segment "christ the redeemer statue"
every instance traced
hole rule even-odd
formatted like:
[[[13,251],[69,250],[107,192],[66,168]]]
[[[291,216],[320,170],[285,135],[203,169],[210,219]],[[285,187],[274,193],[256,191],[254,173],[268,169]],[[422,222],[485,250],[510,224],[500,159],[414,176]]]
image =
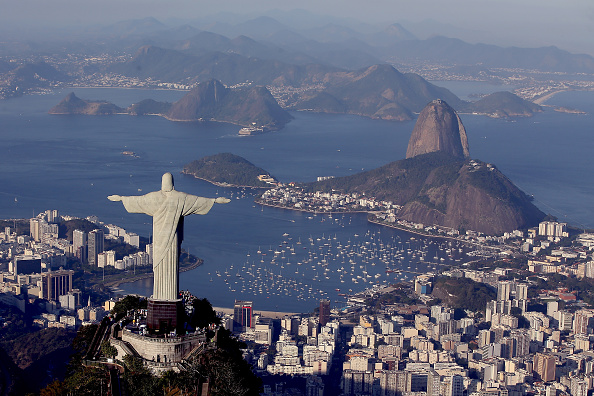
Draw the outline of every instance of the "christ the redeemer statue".
[[[176,191],[173,184],[173,176],[169,173],[165,173],[162,178],[162,187],[160,191],[151,192],[141,196],[127,196],[111,195],[107,198],[112,201],[122,201],[125,208],[129,213],[143,213],[153,217],[153,261],[154,283],[152,299],[163,301],[174,301],[178,299],[179,287],[179,256],[183,233],[184,216],[195,214],[206,215],[215,203],[227,203],[231,201],[226,198],[204,198]]]

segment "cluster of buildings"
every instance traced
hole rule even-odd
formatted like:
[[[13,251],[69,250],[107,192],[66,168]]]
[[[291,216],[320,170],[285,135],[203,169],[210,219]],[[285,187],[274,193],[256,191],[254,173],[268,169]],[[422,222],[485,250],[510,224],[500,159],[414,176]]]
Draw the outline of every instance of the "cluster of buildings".
[[[65,303],[61,304],[60,308],[51,312],[43,312],[40,316],[33,319],[33,325],[42,328],[50,328],[54,327],[72,329],[77,329],[82,326],[101,322],[100,321],[109,314],[110,310],[113,307],[108,300],[104,306],[91,307],[90,300],[86,306],[81,306],[81,292],[75,289],[68,294],[60,297],[60,301]]]
[[[594,310],[584,308],[581,303],[567,304],[563,292],[537,295],[536,300],[528,298],[528,282],[506,280],[507,270],[499,269],[494,271],[452,270],[447,275],[459,277],[463,276],[497,287],[496,299],[488,302],[483,315],[466,312],[467,317],[455,319],[453,310],[440,305],[424,306],[386,306],[372,316],[362,315],[353,330],[343,368],[343,395],[385,395],[408,394],[461,395],[522,395],[526,394],[553,395],[561,394],[586,395],[594,388]],[[415,282],[416,293],[430,292],[432,277],[420,276]],[[546,312],[528,310],[528,302],[546,305]]]
[[[139,266],[151,265],[151,245],[147,245],[147,249],[122,258],[118,260],[114,251],[104,251],[105,240],[110,239],[129,244],[137,248],[140,246],[138,234],[130,233],[117,226],[103,224],[93,217],[86,218],[98,227],[90,232],[76,229],[72,234],[72,243],[67,239],[59,238],[59,221],[75,219],[67,216],[60,217],[57,210],[48,210],[29,220],[30,231],[28,235],[16,235],[16,227],[6,227],[0,234],[0,302],[16,307],[23,312],[27,303],[40,299],[45,300],[45,310],[53,315],[61,308],[73,313],[82,308],[80,291],[73,287],[74,270],[66,269],[68,261],[76,256],[83,263],[100,268],[109,266],[122,270]],[[80,323],[101,317],[101,312],[91,314],[87,312],[77,316]],[[39,324],[58,323],[62,323],[58,321],[39,320]],[[71,319],[65,319],[68,325],[75,325]]]
[[[279,187],[265,191],[257,202],[267,205],[312,212],[345,212],[368,211],[378,211],[396,209],[399,207],[388,201],[379,201],[361,194],[355,193],[347,194],[332,192],[334,193],[324,193],[318,191],[314,193],[305,192],[297,188],[283,187]]]
[[[465,277],[485,284],[496,291],[495,298],[487,303],[482,312],[456,311],[432,300],[431,293],[436,275],[428,274],[416,276],[412,290],[427,305],[387,304],[375,309],[371,308],[366,300],[394,291],[393,287],[373,288],[348,299],[349,306],[341,311],[333,310],[324,327],[321,323],[322,313],[330,310],[320,308],[320,317],[286,317],[281,320],[281,333],[274,347],[275,355],[261,354],[256,365],[269,374],[284,374],[308,376],[306,394],[323,395],[324,389],[322,378],[329,373],[330,363],[342,364],[341,391],[343,395],[371,396],[402,395],[589,395],[594,389],[594,310],[576,299],[576,294],[564,289],[535,291],[531,279],[513,279],[513,270],[502,268],[480,270],[461,267],[441,273],[452,278]],[[520,246],[529,241],[534,246],[552,244],[567,236],[566,224],[554,222],[543,222],[537,229],[529,230],[527,238],[517,232],[503,236]],[[594,237],[583,233],[576,242],[586,248],[586,256],[578,254],[570,259],[587,259]],[[565,248],[557,256],[567,255],[577,248]],[[264,394],[271,395],[281,394],[267,387]],[[346,317],[355,314],[358,318],[356,324]]]
[[[6,227],[4,233],[0,233],[0,259],[10,261],[10,271],[18,273],[18,261],[22,267],[32,260],[40,258],[43,269],[51,269],[65,266],[68,258],[76,257],[83,263],[99,268],[109,266],[123,270],[137,266],[151,265],[152,245],[146,245],[146,249],[117,260],[114,251],[105,251],[105,240],[109,239],[121,243],[125,243],[138,249],[140,245],[140,238],[136,233],[128,232],[119,226],[101,223],[96,217],[92,216],[85,219],[95,224],[96,228],[88,232],[78,229],[72,231],[72,242],[64,238],[59,238],[59,221],[77,219],[69,216],[59,216],[57,210],[48,210],[29,220],[30,230],[30,235],[16,235],[13,228]]]

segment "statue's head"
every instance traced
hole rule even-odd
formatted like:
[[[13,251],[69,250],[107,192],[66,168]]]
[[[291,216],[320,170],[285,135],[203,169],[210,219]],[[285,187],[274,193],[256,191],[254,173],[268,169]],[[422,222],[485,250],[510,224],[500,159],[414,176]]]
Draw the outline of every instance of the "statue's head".
[[[174,188],[174,184],[173,177],[171,173],[167,172],[162,177],[162,186],[161,190],[165,192],[172,191]]]

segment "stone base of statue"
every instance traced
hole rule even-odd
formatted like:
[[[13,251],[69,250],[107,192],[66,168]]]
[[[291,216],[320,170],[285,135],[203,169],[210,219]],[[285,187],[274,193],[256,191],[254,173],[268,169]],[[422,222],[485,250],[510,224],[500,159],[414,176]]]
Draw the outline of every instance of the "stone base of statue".
[[[167,334],[175,330],[179,334],[183,333],[183,316],[182,316],[184,308],[181,299],[175,300],[158,300],[149,298],[148,301],[147,326],[151,333],[163,334]]]
[[[206,336],[202,333],[196,333],[178,336],[167,336],[143,335],[137,330],[132,330],[125,328],[110,337],[110,341],[111,345],[115,346],[118,352],[117,359],[122,360],[125,355],[130,355],[142,361],[144,367],[148,368],[152,373],[158,375],[171,370],[178,372],[185,362],[190,361],[206,350],[212,347],[211,343],[207,343]]]

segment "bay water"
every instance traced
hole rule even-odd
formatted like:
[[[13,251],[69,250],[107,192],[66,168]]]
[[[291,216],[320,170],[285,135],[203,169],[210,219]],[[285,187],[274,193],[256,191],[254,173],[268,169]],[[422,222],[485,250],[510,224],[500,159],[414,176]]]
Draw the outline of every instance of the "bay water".
[[[315,215],[254,205],[253,198],[259,191],[220,187],[180,174],[184,164],[204,156],[224,152],[234,153],[265,169],[282,182],[315,180],[316,176],[342,176],[374,168],[404,157],[414,122],[395,123],[354,116],[294,112],[294,119],[281,131],[250,137],[237,136],[238,126],[222,123],[174,123],[159,117],[50,115],[46,113],[70,91],[0,101],[0,160],[0,218],[27,218],[47,209],[58,209],[60,213],[83,217],[96,214],[103,222],[116,224],[147,237],[151,233],[151,217],[127,213],[120,203],[109,202],[107,194],[138,195],[159,189],[163,172],[173,173],[177,190],[205,197],[226,196],[233,200],[228,205],[215,205],[209,214],[186,218],[184,248],[205,260],[203,265],[180,276],[180,287],[211,301],[215,306],[232,306],[234,299],[254,300],[254,308],[299,312],[312,310],[324,297],[339,305],[344,294],[362,290],[373,284],[408,279],[416,273],[463,260],[468,249],[415,237],[407,233],[367,223],[365,215]],[[549,108],[532,118],[505,120],[462,114],[472,157],[494,164],[526,193],[534,195],[535,202],[542,210],[579,227],[594,228],[594,173],[592,168],[594,92],[567,92],[556,95],[546,103],[586,110],[587,115],[558,113]],[[105,99],[124,107],[145,98],[172,102],[183,96],[185,92],[112,89],[74,89],[77,96],[86,99]],[[124,292],[150,295],[152,279],[121,285]],[[493,87],[450,83],[449,89],[458,94],[480,92]],[[389,255],[402,273],[387,272],[381,254]],[[133,151],[138,157],[123,155],[122,151]]]

